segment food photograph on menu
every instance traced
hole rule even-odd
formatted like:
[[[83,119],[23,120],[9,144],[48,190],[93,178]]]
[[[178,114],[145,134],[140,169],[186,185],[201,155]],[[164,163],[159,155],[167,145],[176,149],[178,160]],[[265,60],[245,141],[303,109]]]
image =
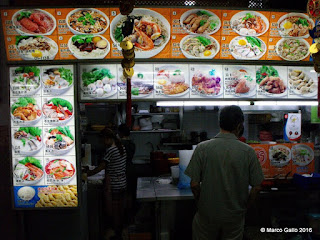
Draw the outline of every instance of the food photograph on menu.
[[[17,32],[22,35],[51,35],[54,30],[55,30],[56,26],[56,20],[54,16],[48,12],[44,10],[40,9],[23,9],[18,11],[14,14],[12,18],[12,22]]]
[[[87,98],[99,98],[97,99],[106,98],[112,98],[116,95],[117,91],[117,70],[115,64],[111,65],[80,65],[81,85],[82,97]]]
[[[211,35],[213,34],[219,30],[221,26],[221,21],[219,17],[214,13],[207,10],[201,9],[191,9],[182,14],[180,20],[181,25],[184,27],[189,34],[200,34]]]
[[[252,11],[243,11],[236,13],[231,19],[231,28],[238,34],[242,36],[259,36],[264,34],[269,28],[269,22],[267,18],[262,14],[258,12]]]
[[[12,92],[14,96],[32,96],[38,93],[41,87],[40,70],[40,68],[36,66],[19,66],[21,67],[10,68],[10,84]]]
[[[177,97],[188,97],[189,89],[189,72],[188,65],[177,64],[169,65],[156,65],[155,63],[154,68],[155,69],[154,74],[155,97],[170,97],[168,98]]]
[[[12,135],[13,133],[12,141],[12,145],[14,152],[15,153],[23,155],[27,155],[31,156],[37,154],[41,150],[43,146],[42,129],[39,127],[22,127],[14,129],[13,128]]]
[[[21,97],[19,98],[11,99],[12,104],[11,107],[11,116],[14,123],[19,124],[26,126],[30,126],[34,125],[39,122],[42,116],[41,105],[40,98],[34,99],[36,98],[28,97]]]
[[[315,98],[317,97],[318,89],[318,85],[317,76],[312,67],[289,67],[288,70],[288,79],[289,93],[289,97],[311,98]]]
[[[288,93],[287,88],[287,69],[286,67],[278,66],[267,66],[263,65],[265,66],[256,66],[256,80],[258,92],[258,97],[284,98],[287,98]]]
[[[170,25],[167,19],[160,14],[155,11],[149,9],[135,8],[127,17],[120,14],[115,17],[112,21],[110,25],[110,33],[112,41],[120,48],[120,42],[126,39],[130,40],[134,44],[135,48],[135,54],[136,58],[150,58],[160,53],[169,42],[170,38]],[[133,24],[133,31],[125,38],[123,33],[127,33],[129,26]]]
[[[72,105],[71,102],[66,99],[62,98],[52,98],[45,101],[44,101],[42,109],[43,114],[45,123],[49,124],[58,125],[62,125],[70,121],[73,116],[73,109],[74,111],[73,104]]]
[[[66,21],[67,25],[73,34],[101,34],[105,33],[109,26],[109,19],[107,15],[101,11],[97,9],[91,8],[78,8],[69,12],[66,18]]]
[[[47,94],[58,95],[64,94],[66,92],[72,87],[73,83],[73,66],[51,66],[47,67],[43,67],[42,70],[42,82],[44,90]]]
[[[136,64],[133,69],[134,69],[134,74],[131,79],[131,94],[132,98],[153,98],[154,88],[153,65],[151,64]],[[123,70],[120,65],[118,71],[118,76],[120,76],[118,82],[118,97],[121,98],[126,98],[127,94],[126,92],[127,86],[127,80],[123,75]]]
[[[74,134],[72,134],[69,126],[65,126],[59,127],[61,126],[57,127],[48,128],[44,135],[44,140],[46,151],[47,152],[51,153],[54,155],[62,155],[67,153],[73,148],[75,143]]]
[[[196,97],[223,97],[223,84],[222,65],[195,65],[190,67],[191,89],[190,96],[191,98]]]
[[[16,48],[20,56],[23,60],[53,60],[56,56],[58,52],[58,46],[56,42],[50,38],[48,37],[43,36],[39,36],[33,35],[35,36],[16,36]]]
[[[247,97],[245,98],[251,97],[255,97],[256,95],[256,91],[255,66],[249,66],[229,65],[224,65],[224,97],[228,98],[229,97]]]
[[[305,14],[301,13],[290,13],[283,15],[278,21],[279,33],[281,37],[305,38],[309,37],[309,29],[312,29],[314,26],[314,22],[310,17]]]
[[[181,40],[180,44],[180,48],[183,54],[186,58],[193,59],[210,59],[214,58],[219,51],[220,49],[220,45],[218,41],[213,37],[209,36],[195,35],[187,35]]]
[[[234,38],[230,41],[229,48],[232,55],[235,59],[244,60],[257,60],[261,58],[266,52],[267,48],[266,43],[257,37],[249,36],[238,36]]]

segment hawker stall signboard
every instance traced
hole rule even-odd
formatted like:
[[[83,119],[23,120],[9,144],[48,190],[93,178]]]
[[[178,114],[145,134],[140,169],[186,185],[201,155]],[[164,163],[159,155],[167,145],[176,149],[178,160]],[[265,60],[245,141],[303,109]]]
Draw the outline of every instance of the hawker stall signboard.
[[[10,102],[11,126],[12,158],[12,168],[14,203],[14,208],[27,208],[78,207],[76,167],[75,133],[74,80],[73,66],[67,65],[52,65],[50,66],[23,66],[10,68]]]
[[[274,60],[283,61],[310,61],[309,50],[312,40],[308,31],[316,26],[313,20],[305,13],[241,10],[201,9],[177,8],[135,8],[129,16],[121,15],[118,8],[98,8],[55,8],[35,9],[6,9],[1,11],[1,16],[3,27],[8,61],[40,60],[99,59],[122,58],[120,43],[125,36],[135,44],[135,58],[186,59]],[[128,36],[127,31],[131,31]]]

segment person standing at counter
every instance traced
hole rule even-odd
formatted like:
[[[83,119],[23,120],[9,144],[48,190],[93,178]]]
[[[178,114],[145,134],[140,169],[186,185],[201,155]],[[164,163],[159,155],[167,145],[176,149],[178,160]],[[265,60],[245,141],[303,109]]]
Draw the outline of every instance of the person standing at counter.
[[[127,182],[127,187],[128,196],[127,200],[128,214],[129,214],[128,218],[129,222],[134,216],[134,204],[135,200],[136,192],[137,179],[133,163],[132,161],[134,156],[136,147],[134,142],[130,139],[130,130],[125,123],[118,126],[118,134],[120,138],[121,142],[125,148],[126,152],[127,160],[126,164]]]
[[[219,117],[220,133],[210,140],[200,143],[195,150],[188,166],[184,173],[191,178],[191,187],[198,209],[194,217],[192,229],[193,233],[193,240],[204,240],[225,239],[242,240],[243,234],[246,209],[251,206],[260,189],[260,185],[264,178],[262,170],[259,161],[256,156],[254,149],[238,140],[243,129],[244,116],[240,107],[236,106],[227,106],[221,110]],[[248,188],[250,184],[252,186],[250,194]]]
[[[122,144],[120,140],[111,129],[105,128],[101,133],[107,148],[104,158],[104,161],[101,162],[99,166],[92,170],[88,170],[87,173],[88,176],[94,175],[104,169],[105,169],[105,185],[104,189],[105,205],[107,209],[108,215],[112,216],[112,222],[115,233],[115,235],[112,239],[116,240],[121,239],[122,231],[124,225],[125,211],[125,204],[127,183],[126,176],[126,163],[127,157],[125,148]]]

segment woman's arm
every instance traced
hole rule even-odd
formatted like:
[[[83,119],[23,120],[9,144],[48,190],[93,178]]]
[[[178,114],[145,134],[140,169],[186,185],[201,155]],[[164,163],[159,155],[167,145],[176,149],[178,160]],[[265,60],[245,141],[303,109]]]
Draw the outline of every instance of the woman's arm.
[[[101,171],[105,169],[106,165],[106,161],[102,161],[96,168],[92,170],[88,170],[87,172],[87,176],[91,176],[96,174]]]

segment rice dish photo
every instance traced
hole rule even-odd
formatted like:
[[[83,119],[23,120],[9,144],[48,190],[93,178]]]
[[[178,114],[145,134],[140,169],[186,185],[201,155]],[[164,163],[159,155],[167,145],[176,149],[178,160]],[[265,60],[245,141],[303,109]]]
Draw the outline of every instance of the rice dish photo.
[[[92,68],[90,71],[84,70],[81,77],[82,78],[82,82],[81,87],[85,94],[93,98],[102,98],[109,97],[115,94],[116,93],[117,81],[116,76],[112,73],[110,69],[108,68],[103,67],[103,68],[98,67],[96,68]]]
[[[265,54],[266,50],[266,44],[260,39],[256,37],[247,36],[245,37],[239,36],[232,39],[229,45],[230,51],[232,55],[235,59],[250,60],[257,60],[259,59]]]
[[[210,35],[216,32],[220,29],[221,25],[221,21],[217,15],[211,12],[206,10],[201,10],[193,9],[188,11],[181,15],[180,22],[180,23],[187,31],[188,32],[192,34],[203,34]]]
[[[203,71],[199,70],[195,72],[192,78],[192,86],[199,94],[207,96],[216,96],[221,94],[222,92],[222,85],[221,78],[215,74],[215,73],[214,69],[209,72],[209,74],[203,73]]]
[[[314,24],[313,20],[309,18],[306,14],[298,13],[290,13],[281,17],[278,22],[280,36],[285,37],[297,37],[302,38],[300,37],[307,38],[309,35],[309,30],[313,28]]]
[[[119,46],[120,42],[124,40],[130,40],[134,44],[135,48],[135,53],[137,58],[147,58],[152,57],[159,53],[168,43],[170,39],[170,24],[163,16],[156,12],[148,9],[142,9],[136,8],[129,16],[118,15],[114,18],[111,24],[111,37],[114,43]]]
[[[54,94],[59,94],[63,93],[69,89],[72,86],[73,82],[73,74],[71,70],[63,67],[51,67],[53,68],[49,68],[45,69],[42,75],[42,81],[45,89],[51,93]]]
[[[162,85],[162,91],[164,95],[176,96],[180,96],[185,94],[188,92],[189,88],[188,84],[186,82],[185,76],[183,72],[179,69],[173,66],[171,67],[164,67],[160,69],[157,73],[155,82],[156,81],[161,87]]]
[[[195,36],[194,35],[190,35],[183,38],[180,43],[180,47],[182,51],[183,54],[188,58],[214,58],[214,56],[218,53],[220,48],[219,44],[217,40],[210,36],[203,36],[199,35]]]
[[[53,60],[58,52],[58,46],[56,42],[49,38],[41,36],[16,36],[16,48],[20,56],[23,60]]]
[[[244,68],[238,68],[240,69],[236,69],[231,72],[230,80],[225,80],[225,86],[227,91],[228,89],[237,96],[248,95],[249,91],[250,92],[256,89],[256,83],[253,78],[248,71]]]
[[[15,28],[19,34],[24,35],[51,35],[54,30],[56,27],[56,21],[54,17],[49,13],[43,10],[39,9],[22,9],[15,13],[12,18],[12,22],[15,27]]]
[[[257,12],[252,11],[248,12],[247,11],[243,11],[236,14],[232,17],[230,21],[231,27],[234,31],[240,35],[245,36],[259,36],[263,34],[267,31],[269,27],[269,23],[267,18],[263,15]]]
[[[27,186],[23,187],[22,187],[18,190],[17,194],[19,198],[25,201],[30,201],[34,197],[36,193],[34,188]]]
[[[303,39],[299,39],[289,38],[287,39],[281,39],[276,45],[276,51],[279,57],[283,58],[284,60],[291,61],[298,61],[302,60],[308,56],[309,54],[309,50],[310,46],[308,42]]]
[[[289,71],[289,85],[292,90],[297,94],[300,94],[306,96],[316,96],[318,88],[318,84],[316,80],[313,79],[307,74],[303,71],[298,69],[292,69],[290,70]]]
[[[10,85],[12,90],[14,94],[27,96],[33,95],[39,90],[41,86],[40,77],[40,68],[35,66],[22,66],[16,68],[11,71],[11,80]]]
[[[90,8],[79,8],[81,9],[76,9],[70,12],[67,16],[66,20],[67,24],[71,31],[75,34],[102,34],[106,31],[109,26],[109,20],[107,16],[101,11],[96,9]]]
[[[75,35],[70,38],[68,42],[68,46],[71,52],[76,58],[81,59],[102,59],[106,57],[110,50],[110,45],[108,41],[105,37],[98,35]]]

